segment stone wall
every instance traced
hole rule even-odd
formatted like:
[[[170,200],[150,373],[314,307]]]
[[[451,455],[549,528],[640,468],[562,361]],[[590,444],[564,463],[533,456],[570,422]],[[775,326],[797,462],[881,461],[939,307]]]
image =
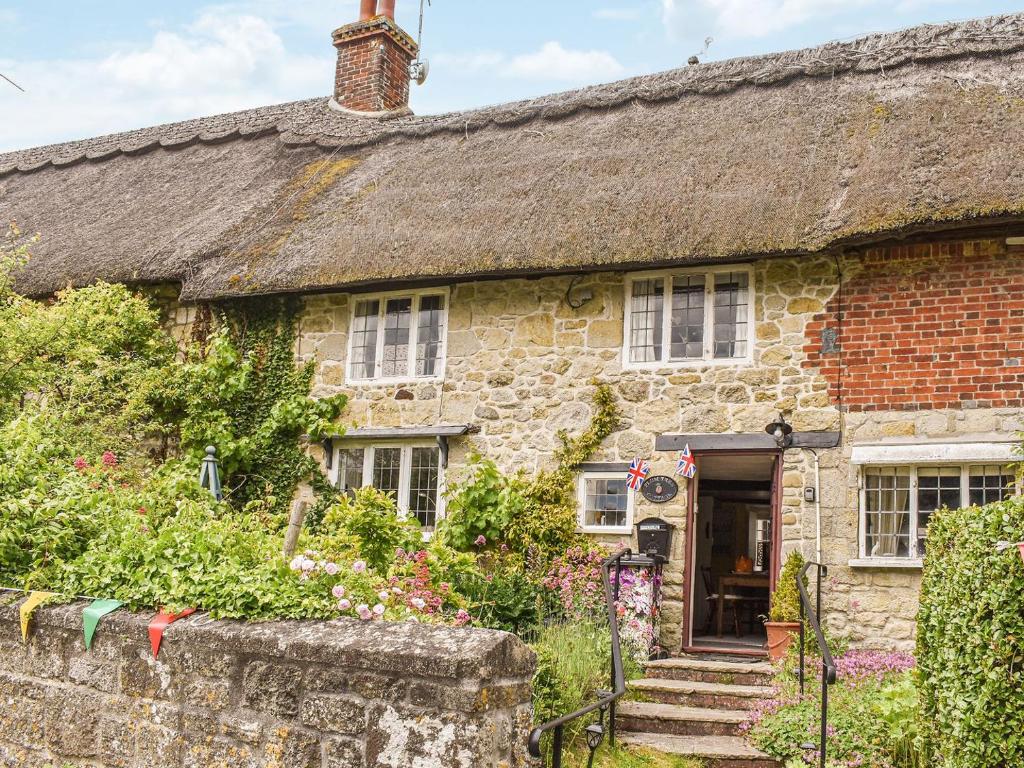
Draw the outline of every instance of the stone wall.
[[[530,691],[534,655],[514,636],[498,632],[407,624],[364,623],[352,621],[243,624],[193,616],[173,624],[166,633],[158,660],[153,659],[146,630],[149,618],[120,611],[103,618],[89,653],[83,648],[81,604],[39,609],[34,616],[28,644],[22,644],[16,602],[9,596],[0,605],[0,767],[13,768],[72,765],[99,768],[257,768],[472,768],[525,766],[525,739],[531,722]]]
[[[345,373],[352,296],[344,293],[306,296],[297,354],[302,361],[316,360],[315,395],[345,392],[350,398],[345,424],[366,427],[472,424],[479,433],[452,441],[448,481],[459,480],[472,450],[492,458],[506,470],[536,471],[549,463],[560,429],[581,430],[589,422],[594,379],[612,385],[624,414],[623,428],[608,439],[593,461],[627,462],[636,455],[650,458],[654,474],[672,474],[676,455],[653,450],[657,434],[758,432],[782,410],[796,430],[840,430],[844,440],[839,448],[819,451],[822,558],[831,569],[827,597],[830,627],[860,645],[912,645],[920,571],[850,568],[858,550],[858,474],[848,461],[855,443],[911,440],[1008,439],[1022,426],[1019,409],[1002,407],[997,397],[934,400],[937,360],[893,359],[875,366],[870,355],[891,356],[892,341],[869,333],[875,322],[886,322],[889,334],[907,332],[921,345],[949,344],[954,353],[992,361],[992,370],[977,369],[978,383],[1004,398],[1017,397],[1024,386],[1016,353],[1024,309],[1020,304],[1021,250],[1000,240],[934,243],[899,249],[757,261],[753,266],[755,336],[752,360],[631,370],[622,366],[625,273],[604,271],[576,279],[574,291],[591,291],[594,298],[574,310],[566,300],[573,276],[465,282],[450,287],[445,380],[387,385],[347,385]],[[789,450],[784,454],[781,520],[784,553],[795,548],[813,558],[817,531],[816,505],[803,500],[802,488],[814,485],[814,457],[809,451]],[[686,484],[669,504],[654,505],[637,496],[636,520],[658,515],[677,525],[672,561],[666,570],[662,641],[672,651],[679,647],[685,609],[683,592]],[[931,296],[927,311],[942,310],[933,321],[912,293],[946,290],[936,284],[954,267],[970,289],[993,291],[998,304],[968,318],[977,300],[948,294]],[[991,329],[1005,349],[966,350],[960,340],[965,329]],[[186,333],[190,317],[178,308],[178,333]],[[881,396],[865,387],[875,378],[886,383]],[[884,268],[892,258],[900,269]]]
[[[437,424],[473,424],[480,433],[453,443],[448,480],[457,479],[469,453],[476,450],[508,470],[536,471],[549,463],[560,428],[579,432],[590,422],[594,379],[610,384],[617,393],[625,421],[591,460],[601,462],[627,462],[637,455],[651,459],[652,474],[673,474],[676,454],[654,451],[656,436],[661,433],[760,432],[783,409],[797,429],[839,429],[839,413],[828,399],[828,382],[814,370],[803,368],[806,325],[837,290],[832,258],[763,260],[754,264],[755,336],[752,361],[671,365],[651,370],[625,370],[622,357],[625,274],[614,272],[591,274],[576,282],[575,291],[592,290],[594,298],[575,310],[565,300],[572,276],[473,282],[451,287],[445,381],[392,385],[344,384],[352,297],[346,294],[308,296],[300,330],[300,359],[317,361],[316,394],[347,393],[351,402],[344,421],[359,427],[426,426]],[[656,506],[637,496],[636,521],[655,515],[677,525],[672,561],[666,569],[662,637],[666,647],[679,648],[684,613],[683,574],[687,498],[685,488],[673,502]],[[796,455],[784,482],[783,534],[788,547],[799,546],[803,535],[801,463]]]

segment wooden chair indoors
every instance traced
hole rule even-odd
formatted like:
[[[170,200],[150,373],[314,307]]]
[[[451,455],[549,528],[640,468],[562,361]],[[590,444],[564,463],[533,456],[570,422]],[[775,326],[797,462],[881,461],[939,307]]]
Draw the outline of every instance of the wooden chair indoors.
[[[701,570],[706,593],[707,617],[705,627],[705,634],[709,635],[713,633],[714,621],[716,617],[718,598],[718,594],[714,586],[711,567],[705,565]],[[739,616],[739,608],[746,600],[738,595],[724,594],[724,610],[732,610],[734,630],[737,637],[741,636]]]

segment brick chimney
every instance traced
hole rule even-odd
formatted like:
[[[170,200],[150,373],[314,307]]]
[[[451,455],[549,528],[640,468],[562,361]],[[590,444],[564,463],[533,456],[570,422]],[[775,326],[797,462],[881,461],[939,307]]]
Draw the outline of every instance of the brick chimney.
[[[415,41],[394,22],[395,0],[381,0],[378,13],[378,0],[361,0],[360,20],[333,31],[333,43],[338,52],[333,106],[363,114],[379,114],[408,109],[410,85],[410,65],[416,58],[418,51]]]

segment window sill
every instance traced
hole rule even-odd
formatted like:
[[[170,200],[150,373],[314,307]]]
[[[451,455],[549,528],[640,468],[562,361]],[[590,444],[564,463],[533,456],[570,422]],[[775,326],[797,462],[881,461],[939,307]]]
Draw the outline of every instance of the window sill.
[[[646,363],[627,362],[623,364],[623,371],[647,371],[670,370],[689,369],[709,367],[730,366],[742,367],[753,365],[753,360],[749,357],[719,358],[694,359],[671,361],[661,361]]]
[[[903,570],[921,570],[923,566],[923,561],[919,558],[856,558],[848,561],[849,568],[870,569]]]
[[[588,526],[580,528],[583,533],[593,535],[631,535],[633,531],[632,526]]]
[[[344,386],[354,387],[397,386],[410,386],[420,384],[438,384],[444,382],[444,375],[424,377],[381,378],[371,379],[346,379]]]

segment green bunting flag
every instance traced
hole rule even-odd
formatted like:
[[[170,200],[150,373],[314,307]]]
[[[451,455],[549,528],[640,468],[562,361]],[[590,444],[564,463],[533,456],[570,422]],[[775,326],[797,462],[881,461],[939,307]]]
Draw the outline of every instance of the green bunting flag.
[[[83,625],[85,645],[87,650],[91,648],[92,639],[100,619],[105,615],[119,608],[124,604],[121,601],[109,599],[97,599],[84,609],[83,616]]]

